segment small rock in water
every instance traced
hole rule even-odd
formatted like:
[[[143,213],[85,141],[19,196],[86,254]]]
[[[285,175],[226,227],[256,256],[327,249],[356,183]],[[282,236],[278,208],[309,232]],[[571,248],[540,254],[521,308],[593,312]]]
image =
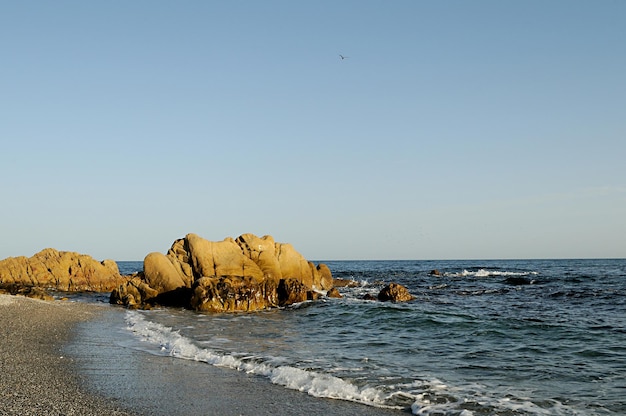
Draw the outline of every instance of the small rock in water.
[[[342,296],[336,287],[334,287],[327,292],[327,297],[332,298],[342,298]]]
[[[407,288],[399,284],[391,283],[382,289],[378,295],[378,300],[382,301],[403,302],[413,300],[414,298],[409,292]]]
[[[351,288],[360,286],[359,285],[359,283],[354,280],[349,279],[335,278],[337,279],[333,279],[333,283],[334,287],[347,287]]]

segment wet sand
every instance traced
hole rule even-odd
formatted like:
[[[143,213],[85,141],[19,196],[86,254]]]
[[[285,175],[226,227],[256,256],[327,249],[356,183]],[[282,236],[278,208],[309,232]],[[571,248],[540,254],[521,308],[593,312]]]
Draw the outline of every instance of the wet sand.
[[[273,384],[261,377],[190,361],[154,355],[123,345],[123,309],[104,305],[57,301],[47,302],[0,294],[0,375],[0,415],[33,415],[37,414],[58,415],[217,415],[231,416],[252,415],[330,415],[400,416],[407,415],[406,411],[381,409],[344,401],[318,398]]]

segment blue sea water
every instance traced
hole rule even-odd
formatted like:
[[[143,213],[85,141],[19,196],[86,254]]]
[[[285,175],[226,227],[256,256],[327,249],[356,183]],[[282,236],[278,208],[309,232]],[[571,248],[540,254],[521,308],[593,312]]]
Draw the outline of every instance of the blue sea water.
[[[146,352],[225,367],[266,377],[276,384],[316,396],[352,401],[375,407],[399,409],[422,415],[626,415],[626,259],[600,259],[592,260],[422,261],[326,261],[335,278],[355,280],[355,287],[340,288],[343,299],[326,299],[258,313],[204,314],[178,309],[125,312],[130,346]],[[364,294],[376,294],[390,281],[405,285],[416,299],[406,303],[386,303],[363,300]],[[123,274],[141,269],[141,262],[118,262]],[[430,273],[434,268],[440,271],[438,276]]]

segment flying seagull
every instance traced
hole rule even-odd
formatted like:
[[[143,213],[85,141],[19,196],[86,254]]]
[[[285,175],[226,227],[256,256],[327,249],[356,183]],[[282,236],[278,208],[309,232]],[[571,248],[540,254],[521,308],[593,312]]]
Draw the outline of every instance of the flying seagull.
[[[340,54],[339,55],[342,61],[343,60],[350,57],[347,56],[344,56]]]

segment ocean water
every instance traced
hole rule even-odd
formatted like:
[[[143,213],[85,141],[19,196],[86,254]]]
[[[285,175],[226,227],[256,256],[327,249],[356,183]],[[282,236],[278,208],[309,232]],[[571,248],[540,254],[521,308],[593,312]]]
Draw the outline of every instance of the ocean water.
[[[353,279],[357,286],[339,289],[344,298],[302,303],[285,308],[253,313],[203,314],[181,309],[133,310],[125,311],[125,345],[149,354],[170,356],[260,376],[284,388],[302,391],[314,396],[350,401],[373,407],[398,409],[418,415],[626,415],[626,259],[586,260],[426,261],[326,261],[335,278]],[[417,299],[406,303],[386,303],[362,300],[364,294],[376,294],[390,281],[405,285]],[[127,273],[141,269],[141,262],[119,262],[121,271]],[[440,270],[441,276],[430,275],[432,269]]]

